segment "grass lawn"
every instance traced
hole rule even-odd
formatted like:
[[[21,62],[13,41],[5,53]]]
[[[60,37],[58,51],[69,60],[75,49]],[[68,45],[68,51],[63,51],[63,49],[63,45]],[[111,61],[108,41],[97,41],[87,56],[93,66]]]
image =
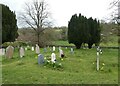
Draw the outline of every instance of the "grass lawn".
[[[18,49],[15,49],[15,51],[13,59],[5,59],[3,55],[2,60],[2,83],[5,84],[118,84],[118,50],[116,49],[103,49],[103,53],[100,57],[100,71],[96,71],[96,49],[83,49],[75,50],[74,54],[72,54],[71,55],[69,47],[68,49],[62,48],[66,56],[67,57],[62,60],[59,59],[59,53],[57,48],[55,52],[57,57],[57,62],[61,63],[62,64],[62,68],[55,68],[48,66],[38,65],[37,62],[37,58],[35,58],[35,52],[34,52],[30,50],[25,51],[25,57],[21,58],[23,59],[20,58],[18,53]],[[46,50],[48,51],[47,52],[43,52],[43,49],[41,49],[41,53],[45,56],[43,57],[49,58],[51,54],[50,48]],[[104,63],[106,65],[101,65]]]

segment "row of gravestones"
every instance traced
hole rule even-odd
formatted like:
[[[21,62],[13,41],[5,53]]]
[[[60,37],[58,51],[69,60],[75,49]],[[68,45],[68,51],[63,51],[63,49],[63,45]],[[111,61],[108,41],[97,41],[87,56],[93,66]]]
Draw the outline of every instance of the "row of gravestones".
[[[0,55],[5,55],[7,59],[8,58],[12,58],[13,56],[14,51],[14,47],[10,46],[9,45],[6,49],[6,53],[5,54],[5,49],[0,49]],[[20,56],[21,58],[25,56],[25,52],[23,47],[20,47],[19,54],[20,52]],[[38,45],[36,43],[36,49],[35,47],[36,54],[40,54],[40,49]],[[63,49],[62,51],[61,47],[59,47],[60,57],[63,57],[64,56]],[[71,53],[74,53],[73,48],[71,48]],[[53,46],[53,51],[52,49],[53,53],[55,50],[55,46]],[[48,49],[44,48],[44,52],[48,51],[46,50]],[[31,50],[34,51],[34,47],[32,47]],[[27,48],[24,49],[27,50]],[[67,49],[67,48],[66,47],[66,49]],[[53,55],[54,57],[54,54]]]

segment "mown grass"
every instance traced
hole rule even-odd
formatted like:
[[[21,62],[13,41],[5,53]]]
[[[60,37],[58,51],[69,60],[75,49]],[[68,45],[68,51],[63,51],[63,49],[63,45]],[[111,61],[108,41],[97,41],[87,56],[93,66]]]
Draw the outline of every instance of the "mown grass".
[[[19,56],[18,49],[15,49],[15,51],[13,59],[6,59],[3,55],[2,60],[2,83],[5,84],[117,84],[118,82],[118,50],[116,49],[103,49],[103,53],[100,57],[100,68],[102,67],[104,68],[99,71],[96,71],[96,49],[79,49],[78,51],[76,48],[74,54],[72,54],[71,55],[69,47],[68,49],[62,48],[66,56],[67,57],[62,60],[59,59],[59,56],[58,47],[55,52],[57,57],[57,61],[62,64],[62,68],[60,69],[55,68],[47,66],[39,65],[37,63],[36,54],[30,50],[25,51],[25,57],[22,58],[22,60]],[[44,52],[42,48],[41,51],[41,53],[45,56],[43,57],[49,58],[52,52],[51,53],[50,48],[47,48],[47,52]],[[106,63],[105,64],[103,67],[102,63]]]

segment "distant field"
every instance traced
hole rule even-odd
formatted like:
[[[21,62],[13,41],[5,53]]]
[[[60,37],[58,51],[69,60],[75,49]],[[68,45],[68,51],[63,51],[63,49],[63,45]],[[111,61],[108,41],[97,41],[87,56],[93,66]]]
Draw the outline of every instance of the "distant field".
[[[76,50],[75,48],[75,51],[73,55],[70,53],[70,49],[68,48],[69,49],[62,48],[66,56],[67,57],[62,60],[59,59],[59,56],[58,47],[55,52],[57,57],[57,62],[61,63],[62,65],[62,69],[57,69],[52,67],[46,66],[41,66],[37,64],[37,59],[34,57],[36,57],[35,52],[33,52],[30,50],[26,51],[25,53],[25,57],[21,59],[19,58],[18,49],[15,49],[15,51],[13,59],[5,59],[3,55],[2,60],[2,83],[5,84],[117,84],[118,82],[118,50],[116,49],[103,49],[103,53],[100,57],[100,70],[98,73],[96,70],[96,49],[82,49]],[[43,49],[41,49],[41,53],[47,58],[49,58],[51,54],[50,48],[47,48],[47,53],[43,52]],[[104,63],[105,65],[102,64]]]

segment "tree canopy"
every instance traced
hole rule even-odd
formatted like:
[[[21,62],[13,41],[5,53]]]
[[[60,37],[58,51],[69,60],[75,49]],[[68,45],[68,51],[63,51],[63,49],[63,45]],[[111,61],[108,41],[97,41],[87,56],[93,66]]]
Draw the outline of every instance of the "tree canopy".
[[[96,20],[98,19],[93,19],[92,17],[88,18],[87,18],[84,16],[80,14],[79,15],[78,17],[76,13],[75,15],[72,16],[69,22],[68,27],[68,39],[69,43],[71,43],[75,44],[76,48],[80,48],[82,44],[83,43],[87,43],[89,48],[91,48],[94,43],[96,44],[100,42],[100,26],[99,21]]]
[[[18,36],[17,30],[18,30],[16,17],[15,12],[11,11],[8,6],[6,6],[2,4],[0,4],[2,7],[2,43],[7,42],[11,42],[15,41],[15,40]]]

